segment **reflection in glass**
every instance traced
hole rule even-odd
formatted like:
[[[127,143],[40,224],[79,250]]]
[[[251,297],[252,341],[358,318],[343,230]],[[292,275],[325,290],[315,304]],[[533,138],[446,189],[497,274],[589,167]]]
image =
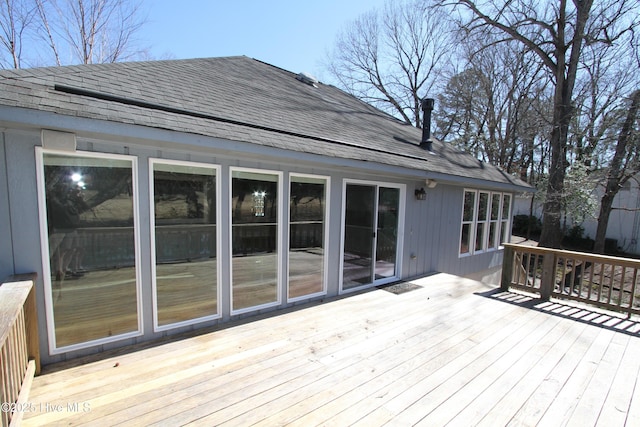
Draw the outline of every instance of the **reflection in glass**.
[[[500,211],[500,198],[501,200],[500,194],[494,194],[492,195],[491,208],[491,218],[489,218],[493,221],[497,221],[499,219]]]
[[[476,193],[471,191],[465,191],[464,196],[463,217],[460,246],[460,253],[462,254],[469,253],[471,249],[471,226],[474,222],[475,198]]]
[[[466,191],[464,195],[463,221],[467,222],[468,221],[473,221],[474,217],[475,199],[475,192]]]
[[[510,242],[509,224],[510,218],[510,212],[511,196],[505,193],[503,196],[502,208],[501,221],[501,232],[500,243]]]
[[[497,248],[498,244],[498,223],[500,215],[500,206],[501,196],[498,192],[498,194],[493,194],[491,200],[491,210],[489,230],[489,238],[488,247],[491,249]]]
[[[344,238],[343,273],[343,289],[349,289],[368,284],[373,282],[372,268],[373,249],[375,186],[348,184],[346,188],[346,202]]]
[[[484,246],[484,240],[487,220],[488,208],[489,194],[480,192],[478,202],[477,220],[476,235],[475,250],[478,251],[485,249]]]
[[[233,171],[232,176],[231,212],[232,220],[232,309],[237,310],[277,302],[278,259],[277,248],[278,224],[278,175],[265,173]]]
[[[326,192],[325,194],[326,180],[319,178],[297,177],[291,176],[290,204],[289,285],[288,298],[294,298],[324,292],[324,266],[325,254],[324,247]]]
[[[461,242],[460,249],[460,254],[469,253],[470,249],[470,237],[471,225],[472,224],[468,223],[466,224],[462,224]]]
[[[47,219],[51,280],[51,299],[53,306],[56,346],[61,347],[136,331],[138,330],[138,313],[134,224],[133,171],[131,160],[75,156],[43,153],[45,199]]]
[[[215,315],[217,311],[216,219],[216,171],[212,168],[187,165],[153,163],[153,183],[155,234],[155,282],[157,322],[159,326]]]
[[[380,187],[379,192],[376,243],[376,264],[375,271],[376,279],[383,278],[387,278],[396,276],[396,257],[398,234],[398,219],[399,197],[400,193],[399,189]]]
[[[497,231],[498,229],[497,224],[499,223],[491,221],[489,225],[489,239],[488,246],[491,250],[491,248],[495,248],[497,244],[496,241]]]

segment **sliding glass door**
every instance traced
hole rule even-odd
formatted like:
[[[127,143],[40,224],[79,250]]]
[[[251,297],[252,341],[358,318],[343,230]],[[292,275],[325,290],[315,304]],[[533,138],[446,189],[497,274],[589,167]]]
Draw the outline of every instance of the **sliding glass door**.
[[[397,188],[378,187],[376,245],[375,280],[393,278],[397,276],[397,252],[399,216],[398,218],[400,190]]]
[[[154,302],[154,326],[156,331],[219,317],[218,291],[217,218],[217,167],[203,164],[152,159],[150,163],[152,178],[150,182],[152,198],[152,244],[155,260],[152,279]]]
[[[373,282],[373,268],[375,233],[373,228],[375,212],[375,186],[347,184],[345,195],[346,203],[345,208],[343,262],[343,289],[349,289],[368,284]]]
[[[232,314],[238,313],[278,304],[281,300],[278,286],[280,274],[279,263],[280,241],[279,237],[281,217],[279,197],[280,192],[281,174],[274,172],[232,169],[231,197],[232,279],[231,287],[232,299]]]
[[[326,254],[327,222],[327,195],[329,178],[313,176],[292,174],[290,178],[289,207],[289,241],[288,264],[288,300],[292,301],[326,293],[326,268],[327,258]]]
[[[137,235],[136,172],[134,157],[85,153],[58,153],[38,149],[39,190],[43,212],[41,217],[44,240],[43,252],[48,262],[44,265],[45,296],[48,312],[51,353],[59,353],[61,348],[82,348],[90,342],[94,344],[139,335],[141,331],[139,296]]]
[[[343,231],[342,290],[349,290],[373,284],[379,284],[393,280],[399,276],[398,267],[398,258],[401,197],[401,187],[362,183],[347,183],[345,190],[345,205]]]

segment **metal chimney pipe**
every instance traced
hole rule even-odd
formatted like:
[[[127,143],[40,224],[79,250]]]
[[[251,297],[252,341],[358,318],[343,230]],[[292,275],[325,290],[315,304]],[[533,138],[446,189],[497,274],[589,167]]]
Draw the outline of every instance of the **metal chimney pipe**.
[[[431,130],[431,113],[434,108],[435,99],[431,98],[423,98],[421,101],[421,106],[423,113],[422,140],[421,141],[420,146],[428,151],[432,151]]]

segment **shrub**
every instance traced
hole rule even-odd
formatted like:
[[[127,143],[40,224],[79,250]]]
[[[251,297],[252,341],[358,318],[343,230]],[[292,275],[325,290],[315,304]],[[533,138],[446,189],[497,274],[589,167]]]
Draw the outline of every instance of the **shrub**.
[[[512,233],[519,236],[523,237],[530,236],[539,236],[542,229],[542,224],[539,218],[531,215],[520,214],[522,215],[514,215],[513,222]]]

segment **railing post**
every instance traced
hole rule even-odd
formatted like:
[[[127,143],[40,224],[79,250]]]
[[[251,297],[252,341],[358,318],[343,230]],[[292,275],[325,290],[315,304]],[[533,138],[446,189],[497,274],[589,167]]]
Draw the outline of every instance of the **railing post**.
[[[502,272],[500,289],[505,292],[509,290],[509,287],[513,279],[513,268],[514,264],[515,250],[511,245],[505,244],[503,254]]]
[[[27,344],[28,358],[35,361],[35,374],[39,375],[41,371],[41,363],[38,328],[38,321],[36,297],[36,289],[35,276],[33,279],[33,285],[25,303],[24,309],[25,313],[25,326],[27,337]]]
[[[34,360],[36,369],[36,375],[40,373],[41,367],[38,327],[38,319],[36,297],[36,285],[37,273],[28,273],[10,276],[5,282],[11,282],[32,281],[31,289],[25,301],[24,306],[25,326],[27,341],[27,350],[29,359]]]
[[[556,257],[554,252],[548,252],[543,255],[542,270],[542,274],[540,288],[540,295],[542,300],[548,301],[550,298],[554,288],[555,284],[555,271]]]

